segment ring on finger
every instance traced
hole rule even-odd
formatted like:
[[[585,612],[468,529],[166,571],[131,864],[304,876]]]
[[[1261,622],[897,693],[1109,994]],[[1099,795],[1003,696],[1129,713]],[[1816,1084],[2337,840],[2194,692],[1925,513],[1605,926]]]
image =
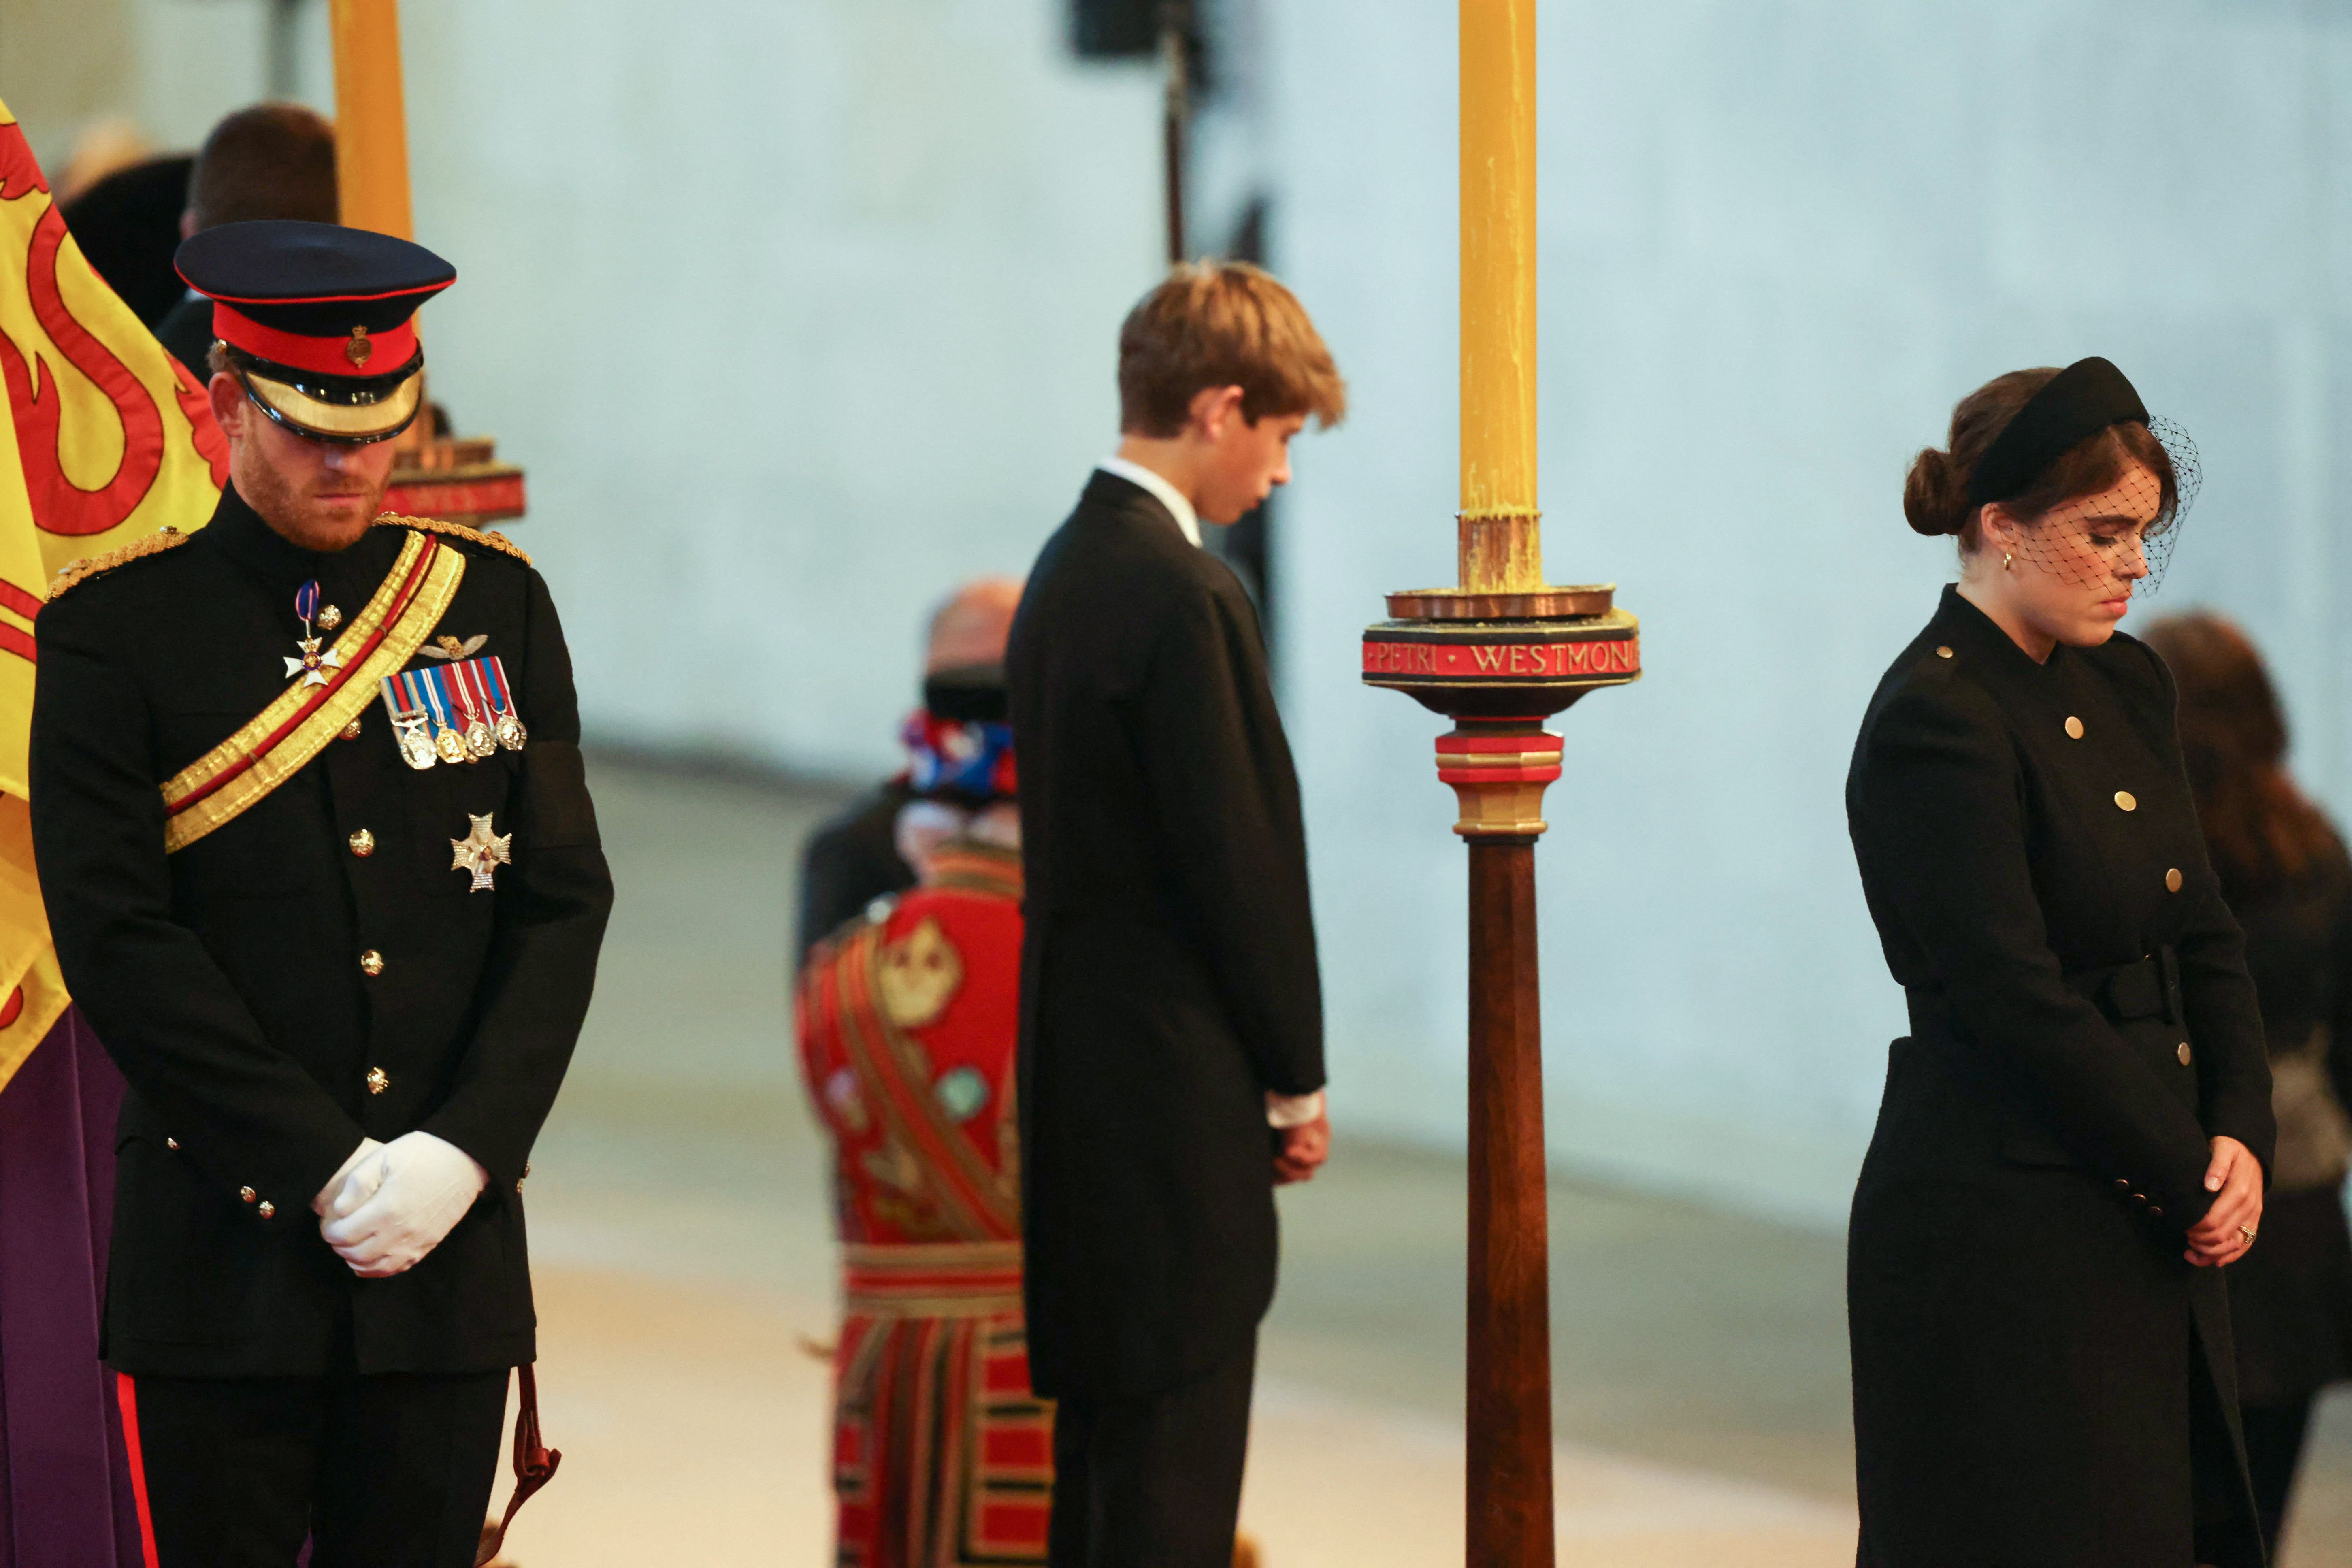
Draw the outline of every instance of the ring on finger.
[[[2239,1233],[2242,1237],[2246,1245],[2251,1246],[2256,1238],[2258,1232],[2254,1227],[2242,1225],[2237,1227]]]

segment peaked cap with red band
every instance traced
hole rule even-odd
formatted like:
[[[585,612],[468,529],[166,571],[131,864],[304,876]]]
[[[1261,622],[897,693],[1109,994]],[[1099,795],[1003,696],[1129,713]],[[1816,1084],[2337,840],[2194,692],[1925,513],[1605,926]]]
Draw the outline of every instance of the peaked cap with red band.
[[[290,220],[260,220],[218,226],[189,237],[178,249],[174,264],[188,286],[214,301],[214,331],[251,400],[271,419],[314,438],[357,444],[385,440],[405,429],[421,407],[423,356],[412,319],[419,306],[456,280],[454,267],[426,248],[392,237],[339,226]]]

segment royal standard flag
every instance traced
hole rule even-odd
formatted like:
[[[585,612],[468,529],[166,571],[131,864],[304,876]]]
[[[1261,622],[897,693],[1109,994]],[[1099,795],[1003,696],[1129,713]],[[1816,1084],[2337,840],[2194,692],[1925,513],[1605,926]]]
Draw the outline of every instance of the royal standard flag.
[[[199,383],[171,356],[89,265],[68,232],[16,121],[0,102],[0,388],[9,417],[0,421],[0,1087],[6,1083],[69,1001],[58,971],[34,869],[27,805],[27,752],[36,652],[32,630],[48,581],[64,566],[170,526],[189,532],[207,521],[226,476],[227,452]]]

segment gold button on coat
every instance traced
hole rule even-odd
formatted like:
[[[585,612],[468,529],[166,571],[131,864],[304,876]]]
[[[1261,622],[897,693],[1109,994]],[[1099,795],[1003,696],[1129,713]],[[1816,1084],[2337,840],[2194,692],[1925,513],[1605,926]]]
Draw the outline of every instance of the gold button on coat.
[[[363,1081],[368,1091],[373,1095],[380,1095],[387,1089],[389,1085],[389,1076],[379,1067],[371,1067],[365,1074]]]
[[[2069,716],[2064,721],[2063,729],[2070,739],[2079,740],[2084,737],[2084,728],[2081,720],[2074,716]]]
[[[373,977],[381,974],[384,968],[384,960],[380,952],[371,949],[362,952],[359,961],[361,969],[365,975]]]
[[[180,1149],[180,1145],[175,1138],[167,1137],[166,1142],[167,1149],[176,1152]]]
[[[258,1214],[265,1219],[273,1218],[276,1211],[274,1204],[264,1199],[258,1205]]]
[[[2128,791],[2117,791],[2113,797],[2116,805],[2124,811],[2130,812],[2136,810],[2137,805],[2136,799]]]
[[[358,739],[362,731],[362,721],[361,718],[355,717],[347,723],[339,734],[342,740],[350,741]]]
[[[251,1204],[257,1201],[257,1194],[254,1189],[248,1185],[240,1187],[239,1192],[240,1198],[244,1203]]]
[[[2177,868],[2168,869],[2165,875],[2165,884],[2168,891],[2179,892],[2183,885],[2183,877],[2181,871]]]
[[[351,852],[357,858],[367,858],[375,851],[375,840],[371,831],[363,827],[355,831],[349,836],[348,842]]]
[[[1937,656],[1942,658],[1948,659],[1952,658],[1954,655],[1952,648],[1948,646],[1938,646],[1936,650]]]
[[[2184,1040],[2178,1045],[2176,1056],[2181,1065],[2186,1066],[2189,1064],[2192,1058],[2192,1052],[2189,1043]]]

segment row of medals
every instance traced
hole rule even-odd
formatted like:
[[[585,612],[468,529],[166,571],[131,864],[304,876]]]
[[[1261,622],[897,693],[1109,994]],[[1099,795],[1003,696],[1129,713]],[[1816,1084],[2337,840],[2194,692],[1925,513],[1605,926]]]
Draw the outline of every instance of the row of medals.
[[[513,712],[500,710],[490,722],[469,711],[463,730],[446,724],[435,727],[429,712],[394,713],[392,720],[403,758],[413,769],[424,771],[439,762],[453,764],[487,760],[499,750],[520,751],[527,742],[527,731]]]

